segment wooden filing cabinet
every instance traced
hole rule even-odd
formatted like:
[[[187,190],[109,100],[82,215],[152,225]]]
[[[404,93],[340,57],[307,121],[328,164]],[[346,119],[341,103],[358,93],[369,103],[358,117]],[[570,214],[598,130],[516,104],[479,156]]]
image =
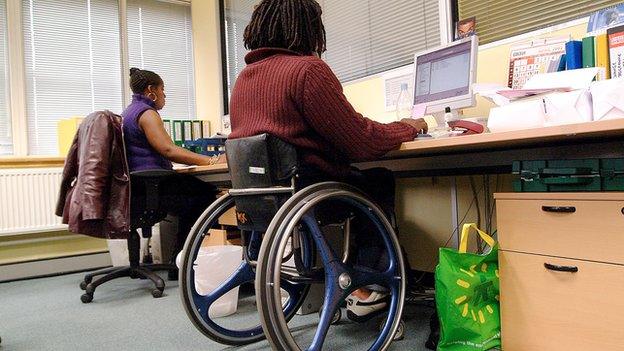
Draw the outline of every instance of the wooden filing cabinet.
[[[495,195],[497,210],[501,298],[502,346],[505,351],[547,350],[552,351],[624,350],[624,193],[502,193]]]

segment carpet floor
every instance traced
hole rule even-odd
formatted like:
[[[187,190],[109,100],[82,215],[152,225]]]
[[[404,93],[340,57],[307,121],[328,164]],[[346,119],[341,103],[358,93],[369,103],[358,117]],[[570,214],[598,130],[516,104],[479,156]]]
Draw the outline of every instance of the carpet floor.
[[[182,306],[177,282],[166,282],[167,286],[163,297],[155,300],[150,293],[151,282],[122,278],[106,283],[96,290],[94,301],[88,305],[80,302],[81,290],[77,287],[84,274],[72,274],[61,276],[4,283],[0,284],[0,351],[61,350],[65,351],[82,350],[231,350],[271,350],[266,340],[242,347],[229,347],[212,341],[196,330],[186,315]],[[373,321],[363,324],[352,323],[343,316],[343,322],[331,328],[328,339],[324,346],[325,350],[366,350],[370,344],[366,337],[375,331],[379,322]],[[425,306],[406,306],[404,316],[406,326],[405,339],[392,344],[390,350],[408,349],[412,351],[426,350],[424,344],[428,334],[429,317],[433,310]],[[319,317],[316,313],[305,316],[295,316],[291,323],[299,340],[310,340]],[[232,323],[248,323],[252,319],[244,313],[245,309],[238,305],[241,312],[229,317]]]

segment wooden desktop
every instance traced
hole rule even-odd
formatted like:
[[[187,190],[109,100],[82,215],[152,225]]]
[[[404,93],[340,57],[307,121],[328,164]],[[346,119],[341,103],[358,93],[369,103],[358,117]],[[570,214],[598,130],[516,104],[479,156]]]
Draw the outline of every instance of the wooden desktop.
[[[433,139],[416,140],[402,144],[399,149],[392,151],[380,160],[355,164],[358,168],[385,167],[391,169],[400,177],[439,175],[452,175],[478,173],[510,173],[512,161],[521,160],[588,158],[624,157],[624,119],[619,119],[548,127],[544,128]],[[196,175],[206,181],[227,182],[229,179],[227,163],[180,170],[180,172]]]

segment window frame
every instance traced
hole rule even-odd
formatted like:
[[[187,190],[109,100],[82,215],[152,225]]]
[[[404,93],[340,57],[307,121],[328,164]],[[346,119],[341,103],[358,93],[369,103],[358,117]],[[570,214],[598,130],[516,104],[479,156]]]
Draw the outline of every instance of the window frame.
[[[0,155],[0,160],[4,158],[42,158],[54,158],[58,155],[40,156],[28,155],[28,121],[26,95],[26,73],[24,39],[22,27],[23,21],[22,0],[6,0],[8,57],[9,100],[7,108],[9,112],[11,125],[11,135],[13,146],[13,153],[9,155]],[[122,93],[122,105],[125,106],[130,103],[132,95],[129,86],[128,72],[130,68],[129,63],[129,55],[127,21],[127,0],[116,0],[118,5],[120,45],[120,57]],[[168,2],[191,7],[191,0],[153,0]]]
[[[218,0],[219,10],[219,24],[220,34],[221,60],[221,64],[222,88],[223,110],[224,115],[229,115],[229,105],[228,82],[228,68],[227,55],[226,32],[227,29],[225,23],[225,5],[224,0]]]

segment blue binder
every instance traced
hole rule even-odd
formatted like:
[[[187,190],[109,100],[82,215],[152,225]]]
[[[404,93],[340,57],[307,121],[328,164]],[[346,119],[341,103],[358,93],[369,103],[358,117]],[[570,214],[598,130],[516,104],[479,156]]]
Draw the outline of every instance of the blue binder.
[[[570,41],[565,44],[566,54],[566,64],[567,70],[579,69],[583,67],[582,62],[582,41]]]

